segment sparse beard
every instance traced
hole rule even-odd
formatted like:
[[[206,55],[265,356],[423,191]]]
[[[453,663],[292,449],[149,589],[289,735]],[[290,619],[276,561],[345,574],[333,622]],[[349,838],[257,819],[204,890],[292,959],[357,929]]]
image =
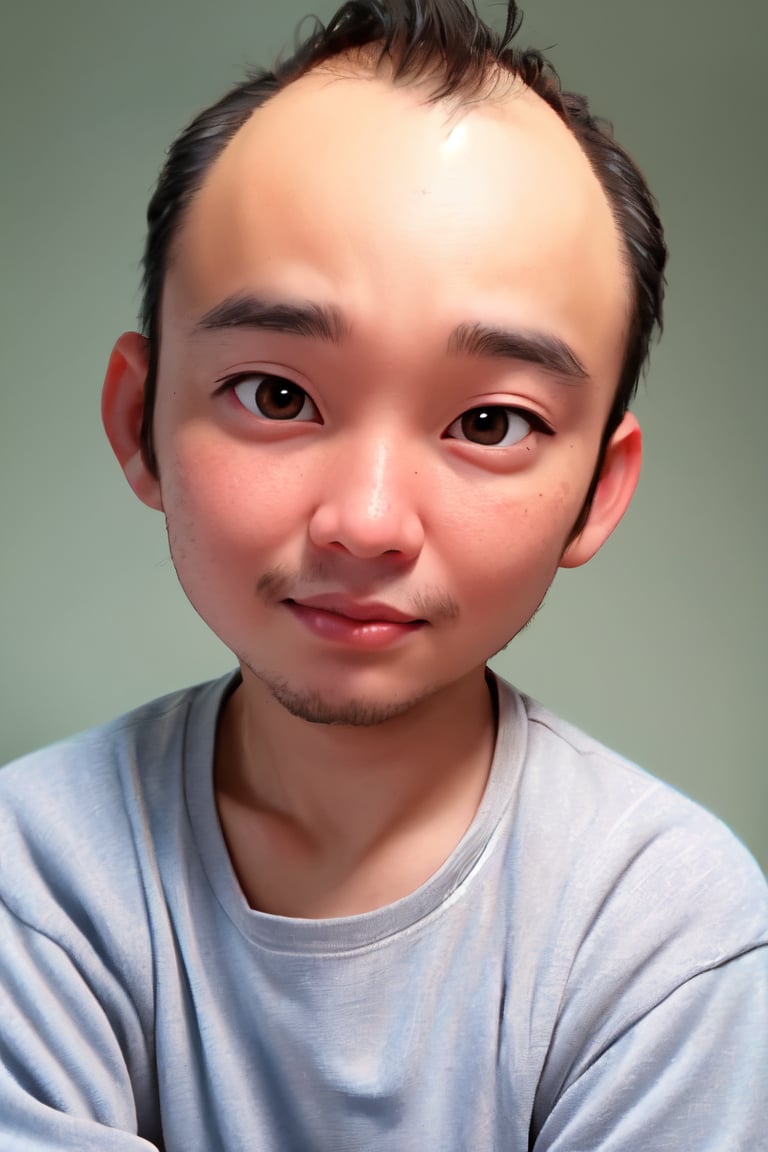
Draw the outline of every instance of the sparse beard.
[[[276,701],[292,715],[309,723],[353,727],[371,727],[383,724],[408,712],[431,693],[426,693],[418,698],[375,703],[356,700],[330,701],[316,690],[298,691],[291,687],[286,680],[260,672],[249,663],[241,658],[241,662],[272,694]]]

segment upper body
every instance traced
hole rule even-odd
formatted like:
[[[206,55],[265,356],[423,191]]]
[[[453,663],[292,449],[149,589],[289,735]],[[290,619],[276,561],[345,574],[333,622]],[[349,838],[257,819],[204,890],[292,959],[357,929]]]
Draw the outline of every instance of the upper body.
[[[230,678],[175,695],[11,766],[0,775],[0,840],[2,851],[0,1145],[20,1151],[163,1148],[167,1152],[254,1147],[270,1152],[352,1149],[458,1152],[565,1152],[577,1148],[651,1152],[675,1147],[717,1151],[766,1148],[764,1113],[768,1090],[768,890],[748,854],[712,816],[498,681],[499,733],[488,785],[470,828],[445,863],[424,885],[395,903],[351,918],[311,919],[269,915],[251,908],[233,872],[215,808],[213,773],[216,719],[235,682]]]
[[[670,801],[624,769],[583,779],[567,755],[525,735],[536,754],[509,793],[504,828],[457,886],[385,943],[366,941],[365,917],[386,922],[438,890],[482,820],[503,736],[485,665],[533,616],[559,567],[583,565],[598,551],[626,511],[639,476],[642,436],[628,405],[661,311],[665,246],[654,203],[639,171],[577,96],[563,95],[539,56],[510,50],[514,4],[503,44],[458,0],[358,1],[274,73],[249,80],[199,116],[172,147],[148,212],[143,331],[119,338],[106,375],[102,409],[107,436],[136,496],[164,515],[172,560],[189,601],[237,658],[241,677],[216,714],[206,713],[206,769],[182,797],[181,782],[196,749],[183,740],[185,697],[162,719],[131,722],[108,737],[94,782],[71,769],[101,735],[7,777],[26,822],[4,890],[14,902],[13,1017],[3,1075],[64,1143],[89,1139],[70,1114],[107,1116],[114,1127],[145,1131],[178,1147],[244,1141],[227,1127],[251,1116],[251,1045],[264,1044],[258,1113],[288,1146],[359,1146],[376,1120],[393,1146],[446,1140],[524,1145],[528,1123],[541,1148],[679,1146],[680,1116],[699,1114],[696,1141],[725,1137],[752,1149],[757,1074],[747,1022],[759,1022],[765,891],[713,824]],[[430,1110],[377,1102],[376,1038],[422,990],[412,1029],[393,1032],[390,1065],[403,1073],[409,1038],[426,1036],[410,1091],[427,1094]],[[271,1053],[272,1027],[253,1011],[277,1003],[277,1024],[306,1004],[306,1034]],[[248,923],[273,923],[282,951],[247,946],[223,913],[237,904]],[[376,1015],[325,1048],[325,1013],[344,1028],[358,997],[376,1002]],[[284,940],[316,938],[350,968],[343,980],[311,949],[294,963]],[[332,1113],[335,1077],[359,1112],[309,1136],[309,1118]],[[733,1057],[733,1081],[712,1097],[695,1061],[718,1068]],[[55,821],[43,800],[50,772],[64,771],[66,801]],[[437,958],[452,967],[446,999],[424,972]],[[353,949],[347,932],[359,917],[363,944]],[[73,1033],[50,1002],[59,989]],[[214,877],[201,864],[206,851],[219,856]],[[190,834],[201,805],[207,834]],[[28,989],[18,976],[45,971]]]

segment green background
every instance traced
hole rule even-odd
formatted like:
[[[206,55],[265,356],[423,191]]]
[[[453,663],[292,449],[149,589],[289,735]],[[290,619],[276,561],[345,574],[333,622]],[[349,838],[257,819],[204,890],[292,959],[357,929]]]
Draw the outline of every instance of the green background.
[[[644,169],[658,197],[671,249],[666,332],[636,406],[647,437],[645,471],[635,504],[605,550],[585,569],[561,574],[536,622],[496,661],[502,672],[557,711],[717,811],[768,867],[768,790],[762,725],[766,684],[766,433],[768,418],[765,359],[767,242],[764,47],[768,37],[768,5],[708,0],[530,0],[520,41],[548,49],[567,87],[585,91]],[[167,144],[193,113],[222,93],[248,63],[268,63],[290,39],[307,0],[262,4],[237,0],[20,0],[3,5],[0,27],[0,184],[1,446],[0,761],[110,716],[154,695],[220,673],[233,661],[186,605],[168,558],[162,520],[135,501],[111,456],[99,423],[99,390],[112,340],[136,321],[144,209]],[[485,4],[482,12],[501,22],[503,8]],[[316,13],[327,17],[336,5],[317,1]]]

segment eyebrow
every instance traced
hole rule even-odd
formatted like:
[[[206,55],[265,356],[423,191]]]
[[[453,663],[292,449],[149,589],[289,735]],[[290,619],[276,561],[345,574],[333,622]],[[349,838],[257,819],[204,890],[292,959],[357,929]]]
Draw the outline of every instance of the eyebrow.
[[[193,332],[202,332],[236,328],[266,330],[314,338],[338,343],[346,334],[348,330],[340,312],[335,308],[310,302],[288,302],[271,300],[248,294],[238,294],[227,298],[206,312],[195,324]]]
[[[459,325],[452,333],[449,342],[449,351],[456,354],[515,360],[532,364],[572,382],[588,379],[588,372],[567,343],[552,334],[534,331],[526,331],[473,323]]]
[[[293,302],[270,299],[251,294],[236,294],[225,299],[206,312],[194,325],[194,333],[239,328],[271,331],[340,343],[351,330],[339,309],[311,301]],[[464,322],[454,329],[448,340],[448,354],[513,360],[533,364],[570,382],[588,379],[588,373],[568,344],[553,334]]]

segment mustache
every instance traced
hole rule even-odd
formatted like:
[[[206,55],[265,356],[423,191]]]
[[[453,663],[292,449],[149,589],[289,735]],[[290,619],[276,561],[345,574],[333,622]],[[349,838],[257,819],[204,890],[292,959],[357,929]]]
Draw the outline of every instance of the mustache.
[[[283,566],[278,566],[263,573],[256,583],[257,594],[271,603],[322,592],[344,592],[365,599],[368,594],[373,594],[374,589],[362,589],[358,586],[351,587],[334,578],[328,569],[319,564],[305,570],[295,571]],[[391,605],[416,619],[433,620],[448,620],[456,618],[460,611],[458,603],[446,590],[436,586],[428,586],[416,592],[402,594],[403,599],[392,600]],[[376,599],[385,599],[380,590],[376,589]]]

